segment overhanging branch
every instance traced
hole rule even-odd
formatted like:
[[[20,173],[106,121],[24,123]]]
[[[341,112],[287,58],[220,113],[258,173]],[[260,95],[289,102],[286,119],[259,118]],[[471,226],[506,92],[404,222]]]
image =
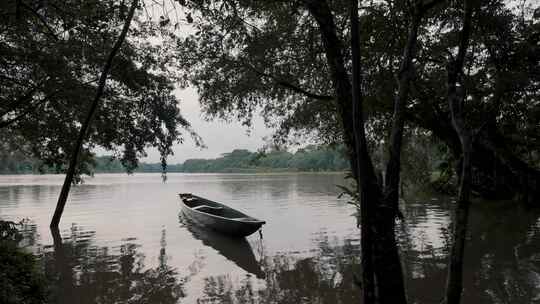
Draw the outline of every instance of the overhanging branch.
[[[267,73],[263,72],[259,70],[249,63],[245,63],[245,67],[246,66],[259,75],[270,79],[277,84],[290,90],[296,93],[302,94],[307,97],[319,100],[330,101],[336,99],[332,96],[324,95],[317,94],[306,90],[296,85],[289,82]]]

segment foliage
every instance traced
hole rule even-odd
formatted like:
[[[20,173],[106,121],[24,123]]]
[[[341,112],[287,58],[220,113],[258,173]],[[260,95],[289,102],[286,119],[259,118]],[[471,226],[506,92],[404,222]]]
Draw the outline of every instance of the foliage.
[[[347,203],[353,205],[358,209],[360,209],[361,205],[360,195],[358,191],[357,192],[358,188],[356,182],[354,178],[350,172],[348,172],[345,177],[345,180],[352,180],[352,185],[336,185],[337,188],[341,190],[341,192],[338,196],[338,198],[345,196],[349,197]],[[358,217],[359,213],[357,213]]]
[[[244,172],[281,170],[300,171],[342,171],[348,169],[348,163],[341,148],[332,148],[324,146],[309,146],[294,153],[283,151],[253,152],[246,150],[234,150],[230,153],[223,154],[222,157],[208,160],[204,159],[187,159],[180,167],[181,172]]]
[[[269,2],[237,1],[210,1],[198,0],[186,2],[195,17],[193,22],[194,32],[180,39],[178,59],[192,68],[183,71],[185,78],[198,89],[205,112],[210,118],[237,119],[249,125],[253,115],[260,110],[268,125],[276,127],[275,141],[297,140],[295,136],[309,136],[312,141],[326,143],[342,142],[342,133],[319,29],[302,2],[273,1]],[[482,2],[472,36],[471,51],[466,59],[464,81],[468,93],[464,101],[468,121],[475,122],[473,128],[499,135],[507,153],[514,159],[523,160],[529,173],[539,166],[540,130],[537,122],[540,115],[538,78],[540,74],[538,43],[540,36],[540,8],[535,1],[514,2],[495,0]],[[406,115],[407,127],[411,130],[406,135],[412,143],[422,139],[424,133],[434,137],[448,148],[446,163],[451,167],[454,159],[459,158],[460,146],[450,121],[446,95],[446,70],[448,62],[452,60],[459,31],[461,9],[444,1],[426,15],[419,29],[417,57],[414,61],[414,72]],[[361,10],[361,56],[366,129],[371,152],[386,149],[380,147],[388,144],[389,126],[397,86],[396,79],[410,23],[406,2],[376,1],[365,5]],[[349,38],[347,5],[341,1],[328,1],[336,24],[338,37],[345,46]],[[475,165],[483,166],[484,174],[496,176],[496,165],[482,164],[482,157],[475,157]],[[350,69],[350,48],[343,48],[346,69]],[[497,153],[490,149],[491,157],[498,158]],[[499,161],[502,166],[508,166],[508,161]]]
[[[340,137],[335,128],[338,124],[329,93],[331,89],[331,84],[326,76],[328,70],[325,64],[320,40],[315,22],[298,3],[275,1],[266,2],[234,1],[187,1],[188,7],[193,10],[195,17],[193,25],[195,31],[178,42],[178,60],[191,68],[183,70],[185,78],[198,89],[202,106],[207,115],[228,120],[236,119],[249,126],[254,113],[260,110],[267,124],[278,129],[275,140],[283,140],[292,132],[309,136],[316,130],[323,134],[320,142],[336,142]],[[325,101],[318,100],[321,95]]]
[[[304,148],[299,149],[294,153],[282,150],[278,151],[265,151],[253,152],[242,149],[236,149],[215,159],[189,159],[180,164],[169,164],[166,172],[247,172],[270,171],[276,170],[281,171],[343,171],[348,169],[348,162],[342,147],[316,146],[310,145]],[[43,172],[54,172],[50,167],[40,166],[40,162],[24,157],[21,161],[10,154],[0,154],[0,157],[9,165],[4,168],[0,167],[0,174],[17,174],[22,173],[27,174]],[[119,173],[127,171],[122,162],[113,156],[95,156],[90,161],[91,166],[88,171],[91,173]],[[161,163],[149,163],[141,162],[135,172],[162,172]]]
[[[0,3],[0,32],[2,36],[0,43],[0,122],[2,136],[58,172],[62,172],[69,156],[73,150],[73,144],[94,94],[97,78],[125,17],[127,8],[124,1],[65,1],[11,0]],[[133,27],[115,60],[102,101],[89,134],[88,144],[83,147],[82,161],[77,173],[89,173],[92,148],[100,147],[117,155],[129,172],[137,167],[139,158],[146,155],[145,150],[149,147],[155,147],[161,153],[163,166],[167,156],[172,154],[171,145],[182,140],[182,133],[179,127],[199,141],[189,124],[180,114],[178,99],[173,95],[174,83],[179,80],[174,73],[175,63],[168,54],[171,46],[167,41],[167,31],[147,19],[139,12]],[[152,43],[152,40],[163,40],[160,44]]]
[[[348,163],[341,149],[337,149],[324,146],[309,146],[294,153],[283,151],[253,152],[245,150],[235,150],[230,153],[226,153],[221,157],[214,159],[187,159],[180,167],[181,172],[242,172],[265,171],[281,170],[294,171],[342,171],[348,169]]]
[[[19,151],[7,151],[0,148],[0,173],[9,174],[37,173],[38,162],[32,159],[27,157]]]
[[[26,303],[30,304],[45,303],[46,295],[45,283],[43,275],[38,269],[36,261],[32,254],[23,251],[17,247],[18,243],[23,238],[19,230],[21,224],[8,221],[0,220],[0,270],[0,287],[0,303],[13,304]]]

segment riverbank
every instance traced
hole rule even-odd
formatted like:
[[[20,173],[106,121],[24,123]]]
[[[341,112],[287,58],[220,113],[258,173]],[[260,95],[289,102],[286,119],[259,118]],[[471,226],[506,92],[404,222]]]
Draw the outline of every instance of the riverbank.
[[[241,173],[292,172],[345,171],[349,168],[349,163],[340,149],[321,146],[309,146],[294,153],[286,151],[254,152],[241,149],[236,149],[228,153],[224,153],[219,157],[212,159],[188,159],[181,163],[173,164],[169,162],[165,168],[168,173],[180,172],[185,173]],[[58,168],[50,168],[33,159],[18,159],[5,157],[4,161],[0,165],[0,174],[15,174],[56,173]],[[124,165],[120,160],[112,156],[95,156],[88,161],[86,167],[90,173],[122,173],[127,171]],[[148,173],[161,173],[164,169],[161,163],[140,162],[133,172]]]
[[[210,171],[206,172],[200,171],[166,171],[167,174],[172,173],[199,174],[345,174],[349,171],[345,170],[312,171],[303,171],[284,168],[230,168],[230,169],[219,171]],[[44,172],[45,173],[35,172],[19,172],[17,173],[0,173],[0,176],[19,175],[33,175],[38,176],[47,175],[51,175],[55,176],[60,175],[64,175],[64,173]],[[161,173],[163,171],[154,170],[136,170],[130,174]],[[128,174],[124,171],[96,171],[92,174]]]

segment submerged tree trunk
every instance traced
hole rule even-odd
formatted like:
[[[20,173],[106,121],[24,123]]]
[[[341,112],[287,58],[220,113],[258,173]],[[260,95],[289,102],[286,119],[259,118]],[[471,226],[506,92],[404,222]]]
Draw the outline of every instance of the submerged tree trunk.
[[[112,65],[113,60],[120,48],[127,34],[137,6],[138,0],[133,0],[128,15],[121,32],[110,53],[105,64],[99,80],[96,94],[92,102],[88,113],[79,133],[78,137],[75,143],[73,151],[65,178],[53,217],[50,224],[50,228],[58,227],[62,215],[77,168],[82,147],[87,135],[95,113],[99,104],[100,99],[103,93],[107,78]]]
[[[360,52],[358,12],[358,0],[351,0],[351,42],[352,64],[352,107],[353,111],[352,115],[355,144],[354,148],[356,155],[362,157],[362,160],[358,160],[356,170],[359,174],[357,180],[357,192],[361,194],[360,205],[361,241],[362,289],[363,295],[363,304],[369,304],[375,303],[375,282],[373,257],[372,216],[371,204],[376,197],[371,197],[370,188],[363,175],[369,165],[364,160],[367,153],[365,133],[363,122],[363,115],[362,98],[360,86],[361,80]]]
[[[400,259],[395,234],[395,222],[397,207],[399,180],[401,143],[403,132],[405,103],[409,92],[409,86],[412,76],[412,62],[416,46],[418,27],[424,11],[429,8],[418,1],[413,12],[414,19],[411,24],[408,42],[405,49],[400,73],[399,92],[395,100],[395,110],[391,140],[391,158],[387,174],[392,182],[387,187],[388,199],[382,195],[382,184],[379,183],[367,148],[362,106],[359,35],[358,14],[358,0],[351,0],[351,42],[353,64],[352,89],[344,64],[342,47],[336,33],[336,29],[330,9],[325,1],[306,1],[306,6],[319,25],[337,99],[337,106],[343,125],[346,143],[350,150],[351,168],[356,179],[361,200],[360,217],[362,236],[362,260],[363,296],[365,304],[378,302],[383,303],[406,303],[406,297]],[[433,5],[439,1],[431,1],[429,6]]]
[[[61,287],[59,291],[58,302],[60,304],[69,304],[71,299],[76,299],[76,291],[73,284],[73,272],[70,264],[63,245],[61,235],[59,231],[58,227],[51,227],[50,231],[53,239],[54,258],[54,262],[56,270],[58,274],[58,280]]]
[[[406,303],[406,298],[403,274],[395,232],[395,219],[400,214],[398,205],[401,164],[400,163],[402,142],[405,118],[405,108],[409,94],[410,84],[414,73],[413,60],[415,56],[418,30],[425,8],[420,4],[416,4],[411,10],[411,20],[407,42],[405,46],[398,74],[398,91],[394,100],[394,110],[390,138],[389,159],[386,165],[386,172],[384,196],[375,213],[376,228],[375,245],[375,258],[374,258],[378,287],[383,291],[378,294],[381,303]]]
[[[363,270],[363,284],[365,304],[375,303],[379,295],[405,294],[402,286],[384,290],[389,285],[384,283],[380,289],[376,285],[382,285],[380,281],[374,282],[374,275],[378,270],[373,268],[374,246],[373,232],[377,230],[376,225],[385,224],[389,222],[377,222],[372,212],[382,201],[382,191],[379,183],[367,148],[362,109],[362,99],[360,87],[360,66],[358,41],[351,41],[355,44],[354,51],[354,103],[352,102],[353,94],[350,80],[345,68],[342,44],[338,37],[332,14],[326,1],[312,0],[306,2],[306,6],[318,24],[336,96],[336,104],[342,125],[351,163],[351,167],[360,189],[361,205],[362,256]],[[389,280],[395,273],[384,275],[380,273],[376,277],[381,281]],[[352,12],[353,23],[358,23],[354,20],[356,15]],[[390,223],[392,231],[394,226],[393,218]],[[396,249],[395,256],[398,256],[397,247],[393,247],[389,249]],[[394,268],[401,272],[400,265]],[[358,36],[356,25],[355,34],[357,40]],[[353,7],[358,3],[352,2]],[[394,303],[404,303],[405,299],[403,301]]]
[[[472,135],[470,128],[465,121],[464,106],[464,102],[466,99],[466,89],[460,79],[463,73],[463,67],[468,46],[471,29],[472,17],[472,6],[470,0],[465,0],[463,26],[460,37],[458,53],[456,59],[449,62],[447,85],[447,97],[452,119],[452,123],[457,134],[460,140],[462,153],[462,166],[460,176],[459,192],[456,204],[453,224],[452,229],[452,248],[450,254],[446,287],[445,304],[459,304],[460,302],[463,284],[463,269],[465,242],[466,238],[468,217],[470,204],[471,180]]]
[[[410,84],[414,76],[414,66],[413,61],[415,57],[419,26],[425,13],[432,7],[442,1],[435,0],[427,3],[423,1],[414,1],[413,5],[409,8],[410,20],[407,41],[404,48],[399,71],[397,76],[398,82],[398,91],[394,99],[394,109],[389,144],[389,159],[386,165],[386,175],[384,187],[384,195],[374,214],[375,218],[374,257],[378,288],[387,291],[377,294],[381,303],[406,303],[406,298],[403,274],[395,232],[395,218],[402,215],[399,211],[399,194],[401,163],[401,151],[405,120],[406,106],[410,90]]]

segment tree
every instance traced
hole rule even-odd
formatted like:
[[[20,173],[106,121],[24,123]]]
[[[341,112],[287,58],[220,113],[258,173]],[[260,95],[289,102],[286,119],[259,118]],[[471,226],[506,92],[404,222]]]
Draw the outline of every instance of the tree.
[[[350,53],[342,42],[347,35],[348,12],[339,6],[332,7],[325,1],[304,1],[302,6],[279,2],[268,4],[251,4],[225,2],[217,5],[220,9],[231,7],[228,13],[215,14],[213,10],[217,4],[202,2],[193,4],[203,17],[210,16],[198,24],[199,32],[183,41],[184,47],[199,50],[196,59],[192,55],[182,59],[198,68],[189,71],[189,77],[200,90],[202,103],[207,106],[207,112],[225,117],[232,111],[240,117],[246,117],[247,125],[255,107],[263,106],[263,113],[281,117],[278,135],[287,134],[293,128],[316,129],[324,134],[340,133],[347,147],[353,175],[358,181],[362,204],[362,244],[366,303],[371,303],[376,297],[383,303],[406,303],[401,267],[394,231],[394,222],[397,214],[401,142],[404,126],[404,111],[412,75],[412,61],[415,56],[418,29],[423,15],[436,1],[425,4],[419,1],[407,10],[401,11],[402,7],[392,9],[411,18],[407,26],[409,36],[404,46],[403,56],[398,56],[397,62],[401,64],[399,71],[399,82],[393,110],[390,160],[387,169],[388,183],[384,186],[379,183],[368,148],[361,101],[359,57],[355,52],[360,48],[357,34],[353,48],[353,82],[351,83],[347,66]],[[311,86],[319,80],[324,83],[324,77],[317,78],[321,70],[327,73],[331,81],[330,85]],[[262,96],[271,99],[279,99],[279,102],[261,103]],[[357,30],[356,19],[352,14],[353,34]],[[295,75],[291,75],[290,61],[298,70]],[[208,58],[208,62],[201,65],[199,58]],[[310,86],[320,88],[317,92],[306,88]],[[307,76],[300,80],[292,78],[298,75]],[[246,86],[246,82],[252,83],[257,78],[256,85]],[[378,285],[377,295],[374,288],[375,277]],[[339,132],[335,132],[335,125],[340,125]],[[383,104],[384,100],[380,99],[376,102]],[[354,107],[351,96],[355,96]],[[352,12],[358,12],[355,5]],[[298,48],[299,44],[308,48]],[[310,118],[307,114],[317,114]],[[221,28],[227,28],[225,34]],[[369,269],[374,266],[372,274]]]
[[[470,202],[471,184],[471,165],[473,133],[465,119],[466,115],[464,108],[464,104],[467,99],[467,89],[462,81],[464,72],[463,69],[471,32],[473,13],[473,1],[467,0],[464,3],[464,10],[463,25],[459,40],[458,51],[456,58],[451,58],[448,63],[447,90],[447,94],[448,102],[451,113],[452,123],[460,140],[462,153],[459,192],[456,203],[454,220],[452,228],[452,239],[453,243],[449,259],[448,274],[445,299],[445,303],[450,304],[459,304],[461,299],[464,253]]]
[[[198,12],[193,24],[197,31],[180,42],[179,59],[192,67],[184,74],[199,90],[203,106],[209,115],[226,119],[237,118],[247,124],[254,112],[260,109],[270,125],[277,127],[276,138],[282,140],[289,135],[306,135],[324,142],[340,142],[346,137],[341,128],[338,109],[335,102],[328,102],[336,98],[328,80],[330,75],[317,26],[300,4],[277,1],[270,3],[221,2],[195,1],[186,5]],[[471,51],[478,60],[469,68],[481,71],[468,81],[475,82],[475,101],[469,114],[484,122],[487,115],[493,118],[483,129],[474,144],[472,189],[484,197],[511,197],[520,192],[532,202],[538,190],[538,156],[534,153],[539,147],[535,134],[539,133],[533,117],[538,117],[539,108],[534,100],[538,99],[538,53],[536,47],[539,25],[530,5],[515,7],[504,1],[486,1],[480,24],[473,30]],[[368,144],[371,148],[383,141],[387,142],[392,120],[393,100],[398,88],[394,75],[398,72],[404,47],[407,41],[409,13],[405,2],[386,1],[368,5],[361,9],[363,79]],[[415,76],[411,85],[412,101],[404,114],[409,128],[430,133],[447,145],[452,154],[448,158],[458,159],[461,154],[460,142],[452,126],[445,91],[445,55],[452,50],[455,34],[448,26],[457,22],[459,15],[450,6],[430,11],[425,18],[426,27],[420,27]],[[345,41],[349,32],[347,28],[348,13],[342,1],[330,4],[336,25],[338,39]],[[350,52],[345,50],[343,57],[350,63]],[[495,70],[499,77],[491,77]],[[519,139],[525,133],[527,140]],[[526,123],[517,123],[524,119]]]
[[[478,20],[471,33],[469,53],[466,70],[473,71],[464,74],[463,83],[467,86],[470,97],[467,103],[467,120],[481,122],[483,126],[473,143],[472,168],[472,188],[483,196],[490,198],[510,198],[517,193],[521,193],[525,201],[533,202],[538,193],[538,162],[531,158],[530,151],[538,150],[538,144],[528,132],[538,132],[537,127],[528,120],[537,117],[538,107],[533,100],[538,99],[537,81],[538,65],[533,63],[538,61],[538,54],[531,43],[538,32],[539,26],[526,3],[521,7],[511,7],[509,3],[498,1],[490,1],[482,4]],[[410,119],[421,126],[432,131],[434,135],[446,142],[457,160],[462,153],[460,140],[451,123],[451,114],[447,102],[446,93],[432,88],[446,87],[446,55],[456,45],[457,33],[450,25],[460,18],[459,10],[449,7],[447,14],[434,19],[435,33],[445,33],[429,37],[424,44],[426,51],[415,82],[415,97],[420,100],[409,113]],[[527,144],[520,140],[521,135],[526,138]],[[509,146],[516,147],[511,152]]]
[[[360,193],[362,238],[362,257],[364,292],[364,302],[373,304],[377,299],[382,303],[406,303],[402,270],[396,242],[394,220],[400,214],[398,209],[401,149],[404,126],[404,114],[414,70],[413,61],[415,57],[418,32],[421,20],[426,11],[438,1],[433,1],[426,4],[422,1],[415,2],[410,9],[410,21],[407,41],[405,45],[397,77],[398,81],[398,88],[395,98],[389,149],[390,153],[386,169],[385,185],[381,185],[378,181],[368,149],[364,126],[362,104],[360,56],[358,52],[360,48],[358,28],[358,5],[356,0],[352,2],[351,12],[351,42],[353,65],[352,90],[353,102],[353,127],[356,155],[358,159],[356,173],[358,184],[358,193]],[[377,281],[377,290],[374,286]]]
[[[3,17],[0,26],[3,38],[0,44],[0,76],[3,80],[0,85],[0,132],[11,147],[22,147],[25,153],[43,161],[43,165],[61,172],[67,171],[67,176],[51,226],[57,226],[71,183],[79,181],[79,174],[91,173],[92,149],[97,146],[113,151],[129,172],[137,167],[139,158],[145,155],[147,147],[155,147],[160,152],[163,171],[166,168],[166,157],[172,153],[171,145],[183,139],[178,126],[185,128],[198,145],[201,141],[191,129],[189,123],[180,115],[177,98],[173,95],[174,83],[178,79],[175,75],[171,58],[166,56],[168,32],[146,18],[136,17],[136,4],[128,11],[123,1],[114,2],[90,1],[7,1],[0,6]],[[113,46],[113,40],[122,24],[133,18],[137,21],[137,27],[131,31],[131,38],[122,43],[129,30],[129,26],[123,28],[120,41]],[[162,34],[162,46],[153,45],[148,39]],[[101,70],[101,77],[96,78]]]
[[[0,46],[0,134],[13,148],[42,161],[44,165],[58,172],[65,172],[69,157],[96,90],[99,74],[128,11],[123,1],[104,2],[100,1],[10,1],[0,3],[0,31],[3,35]],[[76,174],[90,173],[91,152],[96,146],[111,151],[131,171],[137,166],[139,158],[145,155],[147,147],[156,147],[161,154],[163,163],[172,152],[171,146],[182,139],[183,132],[193,135],[196,142],[200,142],[178,110],[178,100],[173,94],[178,77],[174,71],[175,63],[167,54],[171,41],[166,39],[169,32],[136,11],[134,21],[138,25],[130,30],[129,38],[120,48],[110,72],[108,83],[104,90],[101,106],[96,112],[94,122],[90,127],[87,141],[82,150]],[[151,43],[152,39],[161,39],[161,44]]]
[[[121,32],[116,42],[111,50],[100,76],[96,93],[89,110],[79,132],[79,134],[75,143],[64,182],[61,190],[57,204],[50,226],[53,227],[58,227],[69,193],[75,174],[83,144],[87,136],[94,117],[104,91],[108,75],[112,66],[114,58],[116,55],[125,39],[138,4],[138,0],[133,0],[123,27]]]
[[[346,143],[353,173],[364,185],[360,190],[380,207],[372,215],[381,241],[375,240],[374,256],[385,258],[378,261],[379,281],[390,284],[381,288],[388,290],[400,290],[399,283],[399,276],[382,278],[387,274],[399,272],[399,260],[393,248],[393,222],[397,211],[401,143],[406,120],[414,134],[430,133],[445,143],[452,152],[452,158],[459,159],[462,153],[461,141],[450,120],[451,115],[445,90],[440,89],[446,86],[446,62],[440,59],[454,50],[457,32],[450,27],[461,19],[457,9],[451,6],[429,10],[438,1],[418,1],[408,5],[404,2],[380,2],[360,8],[360,25],[363,30],[360,39],[362,68],[357,77],[361,76],[362,112],[354,112],[351,107],[351,84],[348,78],[351,66],[351,51],[341,45],[349,36],[349,11],[343,2],[305,1],[295,3],[276,1],[270,3],[231,1],[220,2],[194,1],[187,5],[197,13],[194,23],[195,33],[181,41],[179,58],[193,68],[185,73],[186,77],[198,88],[205,111],[212,116],[227,119],[235,117],[247,123],[258,108],[270,124],[278,128],[276,139],[298,134],[321,138],[321,141],[342,141]],[[484,196],[496,194],[508,196],[519,192],[537,194],[539,171],[533,168],[536,163],[524,161],[525,152],[508,150],[507,144],[515,141],[501,137],[501,129],[526,130],[528,134],[538,127],[534,124],[518,125],[515,120],[500,118],[517,110],[519,116],[526,116],[525,111],[538,111],[539,107],[525,101],[539,97],[535,77],[520,77],[509,86],[510,90],[502,94],[501,86],[493,82],[492,71],[507,71],[511,74],[536,75],[534,40],[538,28],[530,14],[517,12],[501,1],[485,2],[482,32],[476,31],[472,34],[471,54],[477,59],[466,67],[480,73],[465,75],[465,82],[476,83],[475,97],[467,114],[469,120],[486,121],[485,116],[491,116],[490,123],[481,128],[477,140],[472,143],[471,167],[474,174],[471,187]],[[388,146],[388,163],[384,166],[370,161],[370,150],[384,141]],[[512,38],[504,56],[488,49],[495,49],[489,35],[499,36],[506,31]],[[500,191],[494,192],[504,180],[522,180],[527,179],[525,189],[511,182]],[[375,169],[385,169],[385,184],[378,183]],[[518,99],[519,109],[510,110],[500,106],[513,104]],[[488,23],[494,23],[505,31],[495,30]],[[504,69],[496,68],[496,62],[505,62]],[[496,186],[487,186],[493,176]],[[518,74],[523,67],[528,72]]]

